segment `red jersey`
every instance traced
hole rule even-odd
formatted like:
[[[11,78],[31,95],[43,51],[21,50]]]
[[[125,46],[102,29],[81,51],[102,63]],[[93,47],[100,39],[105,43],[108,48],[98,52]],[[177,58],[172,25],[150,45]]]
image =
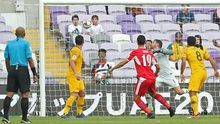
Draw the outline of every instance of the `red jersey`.
[[[127,59],[129,60],[129,61],[133,59],[135,64],[136,72],[137,70],[138,77],[142,77],[148,79],[155,79],[156,77],[152,69],[151,70],[151,66],[157,64],[157,61],[151,51],[149,51],[145,48],[139,48],[137,49],[132,51]]]

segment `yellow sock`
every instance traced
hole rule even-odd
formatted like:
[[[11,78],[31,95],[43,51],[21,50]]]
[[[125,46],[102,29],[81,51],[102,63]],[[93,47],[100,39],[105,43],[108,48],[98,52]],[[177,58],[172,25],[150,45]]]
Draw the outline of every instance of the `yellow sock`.
[[[81,115],[82,114],[82,110],[84,105],[84,97],[78,97],[77,104],[77,115]]]
[[[70,96],[66,102],[66,105],[65,106],[63,115],[65,115],[69,113],[70,109],[72,106],[72,105],[76,99],[76,97],[74,96]]]
[[[192,96],[191,99],[191,105],[193,109],[194,113],[194,115],[197,115],[198,113],[198,97],[196,96]]]

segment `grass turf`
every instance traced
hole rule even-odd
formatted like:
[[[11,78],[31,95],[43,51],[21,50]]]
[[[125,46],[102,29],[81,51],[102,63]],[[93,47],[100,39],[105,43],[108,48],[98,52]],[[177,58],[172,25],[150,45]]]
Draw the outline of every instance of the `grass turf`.
[[[156,116],[156,119],[146,119],[146,117],[144,116],[91,116],[87,118],[83,119],[75,118],[76,117],[69,119],[63,119],[59,117],[29,117],[30,120],[35,124],[142,124],[146,123],[151,124],[220,124],[220,115],[211,116],[213,115],[200,116],[202,117],[198,119],[187,119],[188,116],[177,115],[172,118],[171,118],[168,116]],[[19,124],[21,119],[22,118],[16,117],[10,117],[10,120],[12,124]]]

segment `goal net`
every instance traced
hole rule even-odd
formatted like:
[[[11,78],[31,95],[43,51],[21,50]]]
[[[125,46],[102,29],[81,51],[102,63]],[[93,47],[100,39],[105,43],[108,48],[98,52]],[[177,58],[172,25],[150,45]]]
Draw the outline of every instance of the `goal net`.
[[[74,31],[69,31],[69,25],[73,24],[72,15],[78,15],[79,19],[77,23],[82,27],[82,30],[78,29],[78,35],[83,35],[85,43],[82,49],[84,60],[84,66],[82,70],[82,75],[85,85],[86,93],[84,110],[83,114],[91,116],[125,115],[141,115],[139,107],[133,101],[133,88],[136,82],[136,73],[133,61],[113,72],[113,77],[99,83],[93,78],[94,73],[99,69],[106,69],[105,65],[100,65],[98,52],[101,48],[106,50],[106,61],[116,64],[127,57],[131,51],[137,48],[137,36],[144,35],[147,40],[152,40],[158,39],[163,42],[163,48],[167,48],[176,40],[175,33],[182,32],[182,41],[185,45],[188,36],[200,35],[202,38],[202,44],[209,50],[210,54],[215,60],[217,67],[219,67],[218,63],[220,55],[217,48],[213,45],[212,40],[215,39],[220,43],[220,37],[218,17],[214,14],[218,6],[213,4],[205,5],[194,4],[188,5],[175,4],[173,3],[161,4],[155,3],[154,6],[151,2],[144,4],[141,1],[140,4],[131,2],[130,4],[114,3],[105,3],[97,5],[97,1],[93,3],[88,4],[83,1],[79,4],[66,2],[66,0],[62,3],[50,2],[42,4],[41,1],[39,5],[25,4],[26,38],[31,44],[32,50],[36,55],[35,63],[38,68],[40,79],[40,84],[34,84],[31,86],[29,115],[53,116],[57,116],[62,114],[66,101],[70,94],[66,77],[66,73],[69,67],[69,52],[74,41],[74,36],[71,38],[70,33],[76,35]],[[210,64],[205,61],[208,77],[203,88],[199,94],[199,112],[203,114],[205,110],[210,115],[220,115],[220,96],[219,92],[220,86],[220,81],[213,76],[214,72]],[[189,114],[190,98],[188,94],[180,95],[176,95],[174,91],[165,85],[156,89],[172,106],[176,108],[176,114]],[[102,26],[103,30],[96,31],[92,30],[88,30],[83,27],[83,22],[85,19],[92,20],[93,15],[98,15],[98,24]],[[153,106],[156,115],[165,115],[170,113],[160,104],[153,99]],[[186,81],[180,84],[181,88],[187,88],[190,76],[191,76],[188,64],[185,71]],[[170,63],[176,77],[179,81],[180,67],[181,61],[178,61],[178,69],[176,69],[174,61]],[[183,8],[186,9],[190,16],[185,18],[178,13],[183,13]],[[75,102],[69,114],[76,115],[76,107]],[[15,97],[14,107],[18,106],[19,96]],[[21,110],[13,110],[14,114],[18,114]],[[6,85],[5,77],[0,79]],[[141,98],[146,102],[146,97]],[[178,23],[182,21],[181,27]],[[87,34],[90,32],[91,36]]]

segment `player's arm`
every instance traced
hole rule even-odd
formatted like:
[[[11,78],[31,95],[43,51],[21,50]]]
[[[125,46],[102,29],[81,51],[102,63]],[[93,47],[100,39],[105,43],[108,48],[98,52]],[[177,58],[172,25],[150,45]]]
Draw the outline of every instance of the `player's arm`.
[[[162,53],[166,55],[173,55],[173,51],[172,50],[168,50],[164,49],[165,50],[161,49],[159,50],[153,50],[153,54],[156,53]]]
[[[9,71],[10,65],[10,61],[7,57],[7,59],[5,59],[5,63],[7,71],[8,73]]]
[[[155,77],[156,75],[157,77],[160,70],[160,68],[159,64],[155,64],[156,69],[155,73]]]
[[[186,57],[183,57],[182,60],[181,66],[181,70],[180,75],[181,81],[182,83],[185,79],[184,74],[183,74],[185,69],[186,63]]]
[[[76,70],[75,61],[74,60],[70,60],[70,65],[75,75],[78,80],[81,78],[77,71]]]
[[[4,53],[5,63],[7,71],[8,73],[9,71],[10,63],[9,54],[8,45],[6,45]]]
[[[114,68],[109,69],[109,73],[112,73],[113,70],[120,68],[129,62],[129,60],[127,59],[125,59],[123,60],[113,67]]]

